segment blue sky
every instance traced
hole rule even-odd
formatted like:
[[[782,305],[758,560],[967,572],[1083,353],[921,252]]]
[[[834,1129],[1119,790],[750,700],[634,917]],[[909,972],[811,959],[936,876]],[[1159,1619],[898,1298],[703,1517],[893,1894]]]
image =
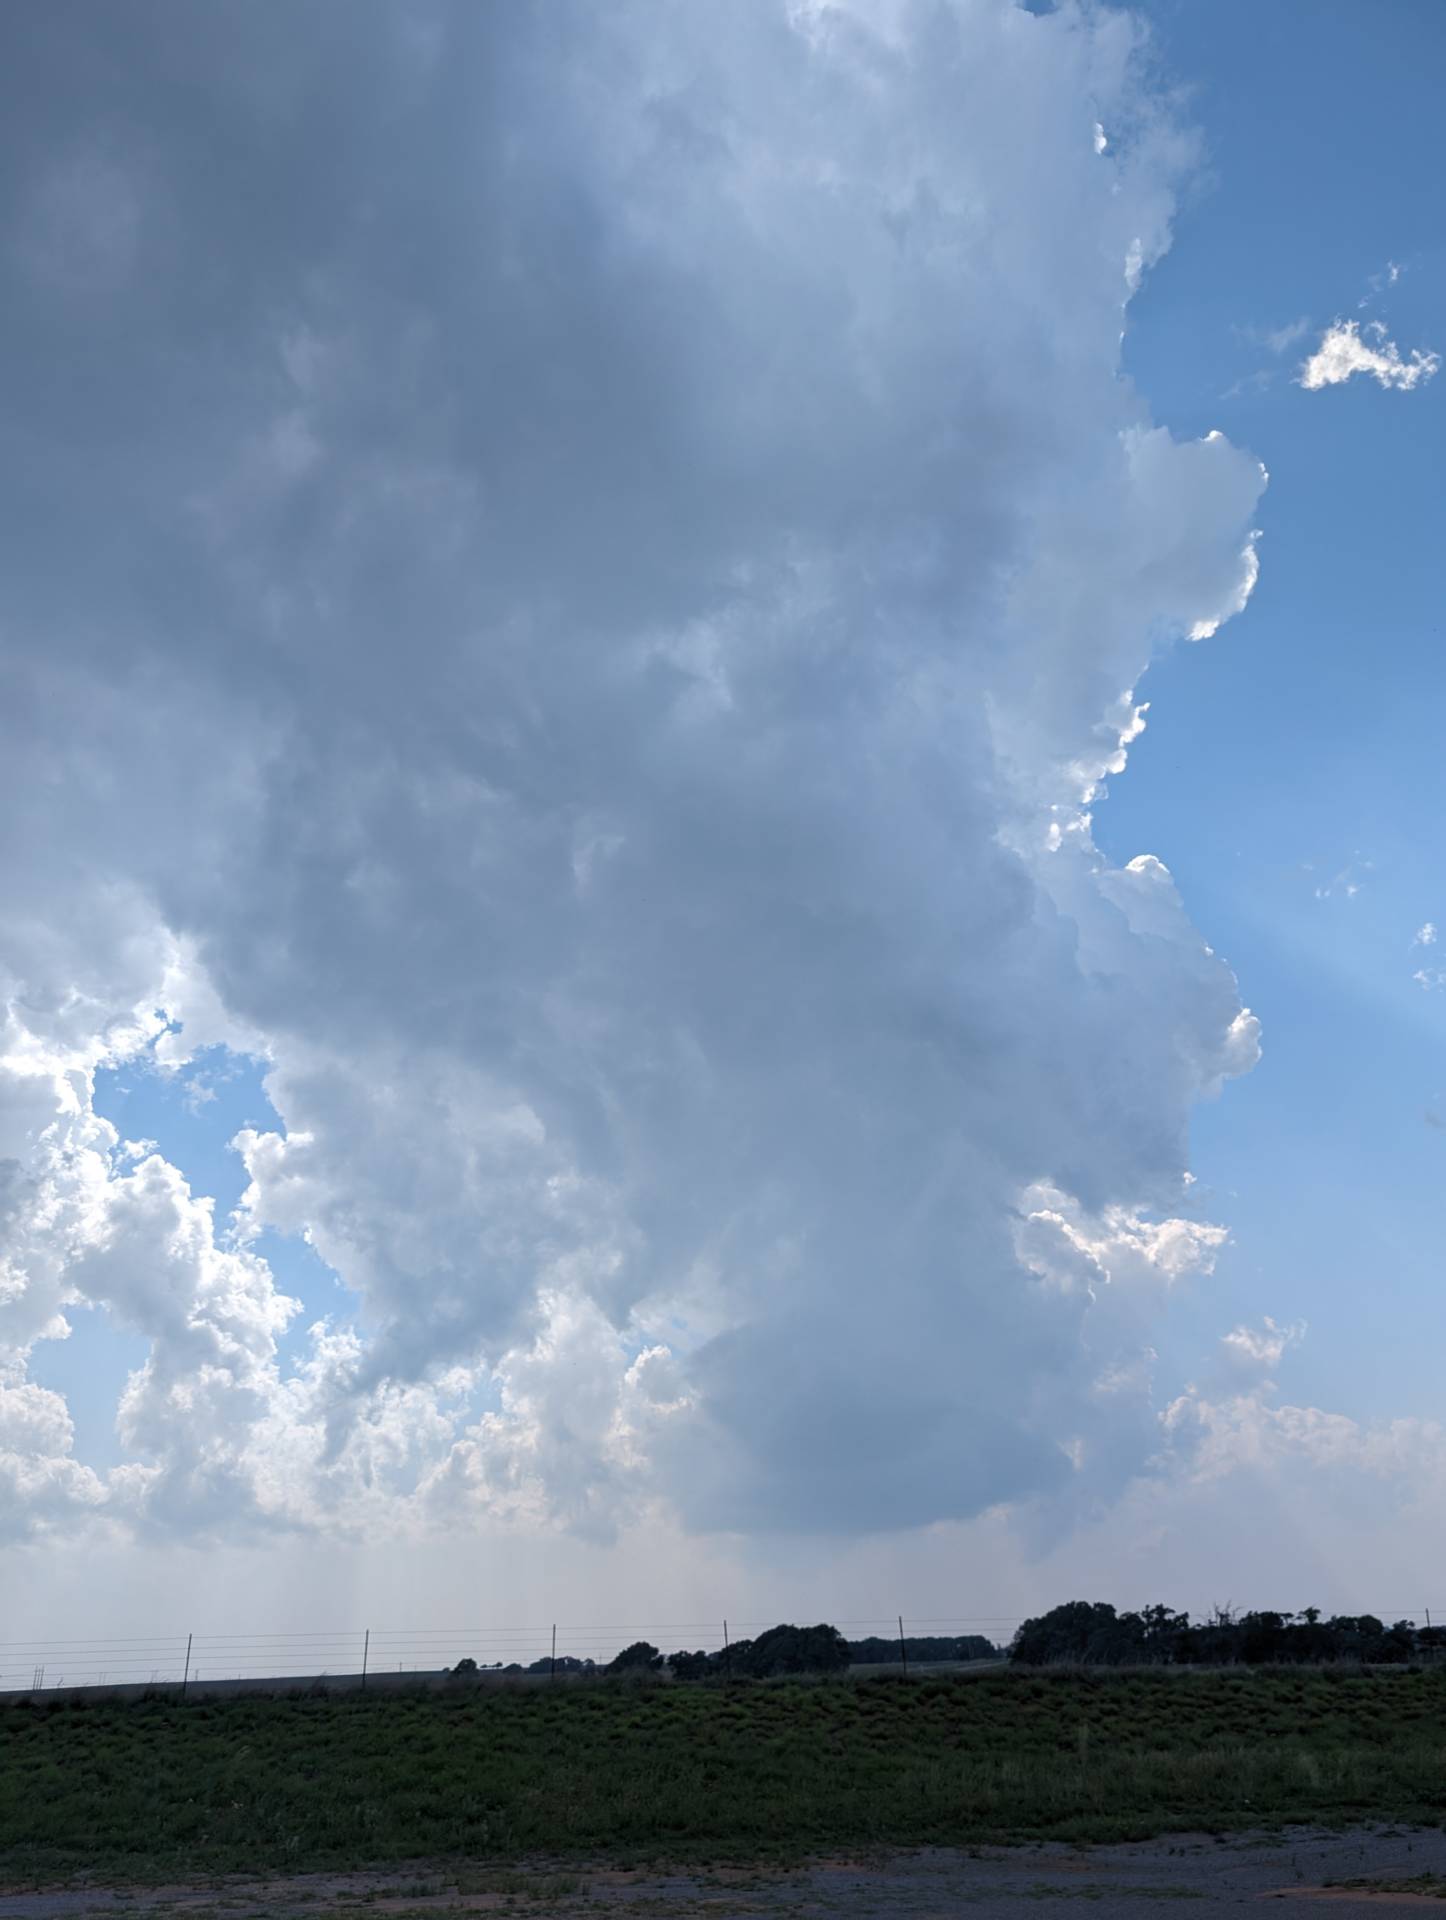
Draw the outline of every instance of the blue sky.
[[[1319,330],[1336,317],[1383,317],[1400,340],[1436,341],[1446,306],[1446,257],[1434,193],[1444,155],[1431,78],[1446,50],[1446,21],[1433,6],[1259,8],[1221,5],[1148,7],[1162,56],[1185,80],[1209,150],[1209,174],[1187,210],[1180,243],[1151,276],[1133,309],[1125,362],[1160,417],[1198,431],[1214,426],[1260,453],[1272,475],[1263,510],[1262,572],[1248,615],[1202,647],[1176,647],[1147,677],[1151,724],[1099,816],[1100,842],[1122,857],[1146,847],[1167,860],[1211,939],[1230,960],[1266,1030],[1262,1065],[1194,1123],[1195,1171],[1219,1195],[1236,1237],[1214,1280],[1241,1308],[1268,1286],[1281,1318],[1311,1323],[1292,1370],[1313,1397],[1429,1417],[1440,1407],[1434,1355],[1446,1327],[1440,1287],[1443,1132],[1426,1123],[1446,1084],[1446,998],[1416,985],[1415,932],[1440,914],[1446,874],[1433,825],[1446,801],[1441,742],[1446,730],[1439,525],[1446,461],[1440,385],[1396,395],[1358,381],[1323,394],[1304,393],[1293,377]],[[1278,356],[1258,339],[1302,318],[1312,330]],[[1316,898],[1341,873],[1360,887]]]
[[[478,10],[446,0],[395,13],[138,7],[133,32],[56,0],[5,82],[2,351],[20,376],[0,441],[6,895],[0,905],[0,1522],[43,1614],[68,1554],[100,1554],[139,1617],[150,1580],[218,1608],[242,1565],[260,1617],[293,1626],[298,1593],[407,1598],[412,1554],[441,1594],[506,1568],[519,1607],[566,1577],[615,1602],[729,1584],[746,1606],[869,1612],[881,1590],[936,1612],[987,1564],[986,1612],[1090,1592],[1198,1604],[1312,1578],[1321,1604],[1375,1605],[1350,1584],[1364,1557],[1407,1586],[1446,1489],[1436,1365],[1446,1104],[1444,927],[1440,556],[1446,303],[1436,99],[1446,19],[1431,5],[876,6]]]
[[[204,1050],[183,1070],[164,1071],[146,1055],[97,1073],[94,1111],[113,1124],[123,1141],[152,1141],[166,1158],[184,1171],[194,1194],[213,1200],[217,1230],[222,1236],[247,1184],[246,1171],[232,1143],[242,1128],[272,1129],[280,1123],[264,1088],[265,1064],[263,1059],[220,1046]],[[115,1324],[99,1307],[76,1314],[70,1338],[42,1346],[30,1377],[66,1396],[77,1429],[77,1450],[91,1462],[114,1466],[123,1456],[114,1429],[114,1409],[129,1373],[143,1364],[150,1347],[144,1335]],[[289,1359],[299,1351],[305,1327],[321,1317],[348,1317],[353,1302],[339,1291],[336,1274],[326,1268],[302,1236],[265,1229],[254,1237],[255,1248],[264,1255],[281,1290],[302,1305],[279,1349]]]

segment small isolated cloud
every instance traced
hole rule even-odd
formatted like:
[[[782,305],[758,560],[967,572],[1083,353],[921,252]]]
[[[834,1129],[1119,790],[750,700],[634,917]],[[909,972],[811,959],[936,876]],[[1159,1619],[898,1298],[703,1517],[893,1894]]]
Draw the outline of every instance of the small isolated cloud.
[[[1299,1345],[1307,1332],[1304,1321],[1283,1326],[1267,1315],[1259,1328],[1241,1324],[1221,1339],[1225,1357],[1233,1371],[1250,1373],[1274,1371],[1287,1349]]]
[[[1357,859],[1348,863],[1328,880],[1317,884],[1314,889],[1314,898],[1322,901],[1338,897],[1353,899],[1360,893],[1365,877],[1372,869],[1372,862]]]
[[[1426,991],[1433,991],[1446,984],[1446,966],[1425,965],[1416,969],[1412,976],[1414,982]],[[1416,931],[1411,943],[1412,948],[1430,949],[1436,946],[1438,941],[1438,930],[1436,924],[1428,920]]]
[[[1325,332],[1315,353],[1302,364],[1300,386],[1312,391],[1347,382],[1356,373],[1372,376],[1382,387],[1408,391],[1435,374],[1441,361],[1437,353],[1416,348],[1406,360],[1379,322],[1368,323],[1364,331],[1371,339],[1363,338],[1360,324],[1354,321],[1337,321]]]

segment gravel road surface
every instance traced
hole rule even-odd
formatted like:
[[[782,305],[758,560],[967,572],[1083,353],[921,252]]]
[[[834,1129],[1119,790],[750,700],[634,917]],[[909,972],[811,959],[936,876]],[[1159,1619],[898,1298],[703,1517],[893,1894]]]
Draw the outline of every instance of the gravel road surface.
[[[202,1916],[207,1920],[249,1920],[261,1916],[412,1915],[418,1920],[449,1914],[502,1912],[547,1920],[756,1920],[937,1920],[962,1914],[984,1920],[1066,1920],[1090,1906],[1132,1916],[1186,1912],[1202,1920],[1266,1903],[1272,1915],[1344,1920],[1410,1908],[1446,1911],[1446,1832],[1375,1827],[1342,1833],[1312,1830],[1215,1838],[1188,1834],[1145,1843],[1084,1850],[1057,1846],[908,1851],[856,1859],[822,1859],[794,1869],[736,1867],[677,1871],[531,1862],[507,1870],[494,1865],[415,1867],[393,1873],[298,1876],[151,1887],[72,1886],[60,1889],[0,1891],[0,1920],[82,1920],[89,1915]]]

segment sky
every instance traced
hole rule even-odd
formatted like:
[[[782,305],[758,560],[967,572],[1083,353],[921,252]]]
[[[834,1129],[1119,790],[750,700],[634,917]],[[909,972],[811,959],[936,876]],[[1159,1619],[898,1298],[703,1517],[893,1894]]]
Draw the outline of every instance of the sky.
[[[735,1617],[1005,1621],[1066,1598],[1446,1612],[1429,1545],[1446,1515],[1438,1372],[1446,1008],[1440,565],[1446,281],[1434,99],[1446,21],[1430,2],[1024,6],[1005,0],[751,0],[733,7],[215,4],[23,8],[0,82],[1,441],[0,1591],[11,1639],[571,1620],[580,1628]]]

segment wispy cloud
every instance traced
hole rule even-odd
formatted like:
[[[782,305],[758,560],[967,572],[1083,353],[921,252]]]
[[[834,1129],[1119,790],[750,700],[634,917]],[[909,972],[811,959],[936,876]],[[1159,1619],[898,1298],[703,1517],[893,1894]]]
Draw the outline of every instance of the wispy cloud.
[[[1388,261],[1382,270],[1369,276],[1366,284],[1367,290],[1357,302],[1358,308],[1365,308],[1374,297],[1384,289],[1397,283],[1405,269],[1400,263]]]
[[[1372,862],[1358,858],[1349,862],[1328,880],[1317,884],[1314,889],[1314,897],[1318,900],[1325,900],[1337,897],[1352,899],[1358,895],[1364,882],[1364,877],[1372,871]],[[1312,871],[1311,865],[1307,862],[1306,871]]]
[[[1267,332],[1262,336],[1264,344],[1268,346],[1273,353],[1283,353],[1300,340],[1309,332],[1311,323],[1307,316],[1300,316],[1295,320],[1283,326]]]
[[[1359,322],[1338,320],[1326,330],[1315,353],[1301,367],[1299,385],[1312,391],[1344,383],[1359,372],[1374,378],[1382,387],[1408,391],[1435,375],[1441,360],[1436,352],[1416,348],[1406,360],[1380,321],[1366,323],[1364,339]]]
[[[1428,920],[1421,927],[1414,936],[1412,942],[1413,946],[1429,947],[1436,944],[1438,936],[1438,930],[1435,924]]]
[[[1236,338],[1249,347],[1265,351],[1278,358],[1306,337],[1312,326],[1309,316],[1303,315],[1278,327],[1262,327],[1251,324],[1234,324],[1231,329]],[[1222,399],[1235,398],[1245,393],[1265,391],[1276,380],[1278,368],[1265,366],[1243,375],[1222,393]]]
[[[1249,345],[1263,348],[1280,355],[1304,338],[1311,331],[1312,321],[1308,315],[1301,315],[1279,326],[1270,327],[1251,324],[1233,324],[1231,330],[1236,338]]]
[[[1263,392],[1275,381],[1277,369],[1262,368],[1242,376],[1221,392],[1220,399],[1227,400],[1237,398],[1246,393],[1253,392]]]

